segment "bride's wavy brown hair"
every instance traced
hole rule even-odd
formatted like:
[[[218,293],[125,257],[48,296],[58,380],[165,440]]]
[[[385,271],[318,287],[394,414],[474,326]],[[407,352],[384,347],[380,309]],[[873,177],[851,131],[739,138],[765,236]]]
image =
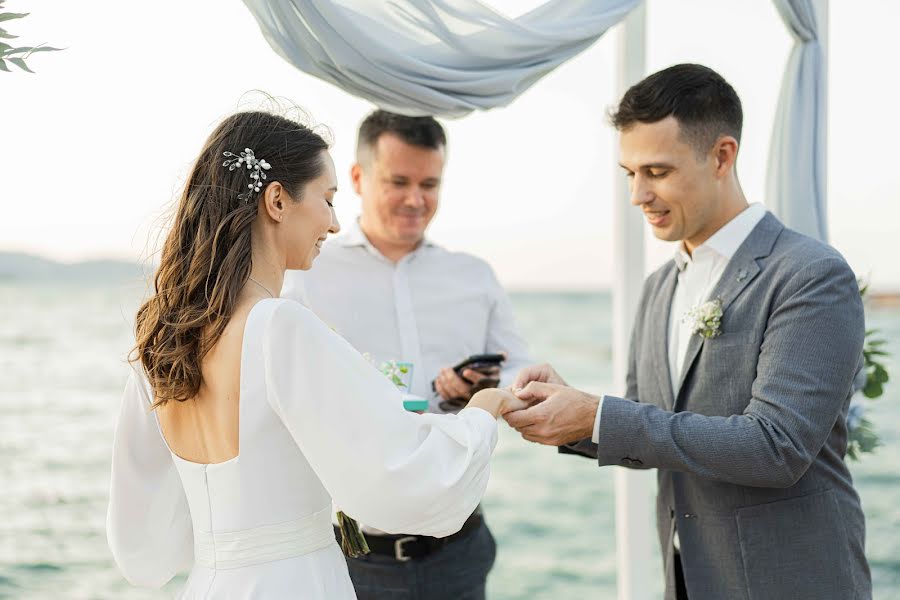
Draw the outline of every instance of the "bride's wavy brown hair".
[[[301,202],[303,186],[323,173],[322,152],[328,149],[328,143],[309,127],[289,118],[265,112],[239,112],[224,119],[210,135],[192,168],[176,208],[172,225],[163,245],[160,263],[154,279],[154,292],[138,311],[136,318],[136,344],[130,359],[140,360],[154,393],[154,409],[172,400],[183,401],[196,397],[201,384],[201,360],[219,339],[232,314],[238,295],[251,273],[251,226],[257,217],[258,201],[265,189],[253,194],[246,203],[237,196],[247,190],[250,179],[247,169],[230,170],[223,166],[225,152],[239,153],[248,148],[271,165],[265,183],[279,182],[294,199]]]

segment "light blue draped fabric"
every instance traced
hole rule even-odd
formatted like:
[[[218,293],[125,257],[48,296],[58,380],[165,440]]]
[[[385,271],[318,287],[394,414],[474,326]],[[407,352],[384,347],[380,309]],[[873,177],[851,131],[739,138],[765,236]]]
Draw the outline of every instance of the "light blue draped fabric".
[[[475,0],[244,0],[272,48],[292,65],[305,72],[332,83],[351,94],[369,100],[382,108],[403,114],[460,117],[478,109],[483,110],[507,105],[543,76],[588,47],[629,13],[641,0],[552,0],[518,17],[512,19]]]
[[[779,13],[795,40],[785,71],[772,135],[767,177],[767,204],[789,227],[823,241],[828,239],[827,216],[827,180],[826,163],[827,149],[826,60],[819,38],[818,24],[811,0],[773,0]]]

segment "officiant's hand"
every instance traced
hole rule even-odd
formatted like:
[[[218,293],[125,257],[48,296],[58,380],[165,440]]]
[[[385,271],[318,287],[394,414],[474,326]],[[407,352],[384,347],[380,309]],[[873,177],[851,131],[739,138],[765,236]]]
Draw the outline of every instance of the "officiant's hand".
[[[500,367],[496,367],[489,369],[485,369],[481,372],[470,369],[464,370],[461,377],[451,368],[442,368],[434,381],[435,390],[440,394],[443,400],[458,399],[468,401],[474,392],[484,387],[478,384],[484,379],[499,379]]]
[[[517,374],[515,382],[511,387],[515,390],[523,388],[528,384],[532,382],[537,382],[561,385],[567,385],[563,378],[556,372],[550,364],[544,363],[545,364],[534,365],[524,368]]]
[[[516,392],[517,397],[531,405],[528,409],[507,413],[504,417],[509,424],[522,434],[523,438],[529,441],[552,446],[559,446],[592,437],[594,424],[600,398],[564,385],[534,381]]]

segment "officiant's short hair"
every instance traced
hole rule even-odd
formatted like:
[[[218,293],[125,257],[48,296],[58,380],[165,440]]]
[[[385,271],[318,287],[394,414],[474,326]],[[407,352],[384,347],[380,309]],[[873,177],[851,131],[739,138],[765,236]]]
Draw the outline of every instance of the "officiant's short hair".
[[[741,102],[733,87],[716,71],[699,64],[678,64],[650,75],[627,90],[620,103],[610,114],[611,123],[618,131],[626,131],[636,123],[654,123],[672,116],[679,122],[682,138],[700,154],[705,154],[722,135],[732,136],[740,143],[743,117]]]
[[[430,116],[412,117],[389,112],[379,109],[369,114],[360,125],[357,142],[357,161],[361,163],[369,156],[373,155],[378,139],[383,135],[389,133],[395,135],[408,144],[435,150],[446,147],[447,142],[445,131],[438,121]]]

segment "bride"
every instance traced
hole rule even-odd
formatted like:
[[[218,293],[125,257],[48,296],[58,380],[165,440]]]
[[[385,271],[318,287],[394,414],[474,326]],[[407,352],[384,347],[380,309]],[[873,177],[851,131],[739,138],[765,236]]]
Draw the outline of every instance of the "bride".
[[[242,112],[225,119],[210,136],[191,171],[163,249],[153,294],[137,313],[135,363],[125,391],[115,436],[107,527],[109,546],[122,573],[134,585],[161,587],[177,573],[191,569],[181,597],[352,599],[356,597],[332,529],[332,500],[349,515],[387,532],[411,532],[440,537],[455,533],[474,510],[486,489],[499,416],[525,405],[503,390],[481,390],[458,415],[419,415],[403,411],[400,391],[344,340],[301,304],[278,298],[285,269],[310,269],[326,236],[339,230],[333,207],[337,178],[325,141],[309,127],[266,112]]]

